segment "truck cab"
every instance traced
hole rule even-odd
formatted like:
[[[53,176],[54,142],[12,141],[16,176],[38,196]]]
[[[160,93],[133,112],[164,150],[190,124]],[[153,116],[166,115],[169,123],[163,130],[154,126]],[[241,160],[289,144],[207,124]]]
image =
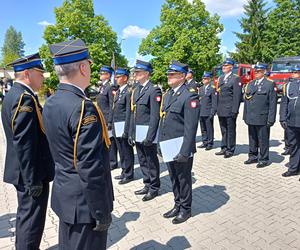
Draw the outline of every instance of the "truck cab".
[[[240,77],[242,85],[244,85],[248,83],[252,80],[254,79],[254,68],[249,64],[243,64],[239,63],[241,64],[235,64],[232,72]],[[214,67],[214,82],[216,86],[219,77],[223,74],[222,69],[222,65],[217,65],[219,66]]]
[[[293,66],[298,65],[300,64],[300,56],[296,56],[294,57],[283,57],[275,59],[272,63],[271,69],[269,73],[269,79],[270,79],[275,82],[277,94],[280,96],[281,94],[282,96],[283,86],[288,81],[292,74],[292,70]]]

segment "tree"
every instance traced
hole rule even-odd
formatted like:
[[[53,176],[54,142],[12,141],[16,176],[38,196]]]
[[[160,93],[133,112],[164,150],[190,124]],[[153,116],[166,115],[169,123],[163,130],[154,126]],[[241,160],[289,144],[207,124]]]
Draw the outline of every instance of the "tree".
[[[22,56],[24,56],[24,48],[25,44],[23,41],[22,34],[21,32],[17,32],[13,26],[10,26],[7,30],[6,32],[3,46],[1,50],[2,54],[2,63],[4,66],[10,63],[18,58]]]
[[[194,0],[192,4],[185,0],[166,0],[161,9],[160,21],[160,25],[155,27],[142,42],[139,48],[140,55],[152,55],[151,63],[153,64],[154,72],[152,77],[155,82],[160,83],[166,82],[166,71],[170,62],[172,59],[189,64],[190,67],[195,70],[198,78],[204,70],[211,70],[211,68],[221,61],[221,55],[219,54],[220,44],[220,39],[217,35],[223,30],[223,26],[219,22],[218,15],[210,16],[209,12],[205,9],[205,5],[199,0]]]
[[[110,65],[111,63],[113,52],[116,59],[116,64],[119,66],[127,66],[127,61],[125,57],[121,55],[121,48],[117,41],[117,36],[103,16],[94,14],[93,0],[65,0],[61,7],[55,8],[56,24],[47,26],[44,32],[44,38],[47,44],[42,46],[41,53],[45,60],[46,69],[50,72],[51,76],[46,82],[47,85],[55,88],[58,82],[57,78],[53,70],[53,65],[49,50],[47,45],[64,41],[80,38],[87,44],[92,60],[93,58],[92,71],[92,84],[95,84],[98,80],[98,75],[99,69],[102,64]]]
[[[276,6],[270,13],[267,20],[266,29],[265,44],[266,50],[265,48],[264,56],[267,62],[271,62],[274,58],[284,56],[296,56],[300,55],[300,0],[274,0]]]
[[[237,37],[238,37],[239,41],[235,43],[236,48],[236,52],[230,53],[230,56],[234,58],[237,62],[248,63],[253,64],[259,61],[264,62],[265,61],[264,54],[263,50],[265,49],[264,41],[266,24],[266,20],[268,9],[265,8],[267,3],[263,0],[248,0],[248,3],[244,7],[244,15],[239,22],[242,29],[243,33],[234,32]]]

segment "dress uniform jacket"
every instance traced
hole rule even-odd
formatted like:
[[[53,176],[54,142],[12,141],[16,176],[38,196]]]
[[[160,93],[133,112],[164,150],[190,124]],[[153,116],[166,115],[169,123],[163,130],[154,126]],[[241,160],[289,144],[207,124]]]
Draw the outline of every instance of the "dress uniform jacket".
[[[190,88],[194,89],[197,93],[198,92],[200,87],[201,87],[200,83],[196,82],[193,78],[190,82],[186,82],[187,87]]]
[[[182,146],[179,153],[184,156],[189,156],[196,152],[196,135],[199,117],[199,102],[197,93],[194,90],[192,93],[184,83],[177,91],[173,96],[169,93],[173,93],[170,91],[164,95],[162,106],[162,117],[160,122],[159,133],[159,141],[163,141],[171,139],[180,137],[184,137]]]
[[[100,220],[110,214],[113,208],[113,192],[109,162],[108,150],[103,140],[102,132],[102,126],[99,115],[93,103],[87,99],[80,89],[73,85],[60,83],[55,94],[48,99],[45,105],[43,116],[47,138],[49,139],[50,148],[55,162],[56,171],[52,191],[52,208],[62,222],[73,224],[85,224],[94,223],[96,219]]]
[[[208,84],[207,88],[205,85],[204,85],[200,87],[199,92],[199,98],[200,102],[199,103],[200,113],[200,117],[206,117],[215,115],[216,112],[217,98],[216,92],[214,87],[212,84]]]
[[[99,93],[97,97],[97,103],[103,113],[105,119],[107,124],[112,122],[112,110],[114,95],[115,95],[118,88],[114,85],[113,84],[112,86],[110,81],[106,81],[101,87],[100,85]]]
[[[218,84],[218,96],[217,113],[219,117],[231,117],[233,113],[234,114],[238,114],[239,110],[240,103],[242,99],[242,88],[241,86],[239,77],[231,73],[224,81],[225,75],[220,76]]]
[[[117,91],[114,99],[113,108],[113,113],[112,118],[113,116],[113,122],[125,122],[124,131],[125,137],[128,137],[129,133],[130,122],[131,110],[131,102],[130,104],[131,98],[131,93],[129,90],[128,84],[120,93],[120,89]]]
[[[118,88],[117,86],[113,85],[112,86],[110,81],[106,81],[101,87],[100,85],[99,93],[96,100],[98,105],[103,113],[105,120],[107,125],[112,123],[112,109],[114,97]],[[116,138],[111,137],[111,145],[109,149],[109,154],[111,170],[118,167],[117,145],[115,139]]]
[[[277,102],[277,97],[276,93],[274,89],[274,83],[265,78],[257,85],[255,86],[256,80],[252,81],[245,87],[244,110],[243,118],[246,124],[251,125],[267,125],[267,123],[271,124],[275,123],[276,112]]]
[[[43,133],[36,109],[38,107],[42,113],[42,108],[38,102],[37,98],[31,90],[25,86],[17,82],[15,82],[13,86],[7,94],[3,103],[2,113],[1,111],[3,125],[7,140],[7,149],[4,176],[4,181],[11,184],[28,186],[40,184],[42,182],[49,182],[53,180],[54,172],[54,164],[50,152],[47,140],[45,134]]]
[[[157,131],[159,123],[161,96],[162,94],[160,88],[154,86],[150,80],[141,91],[142,85],[140,85],[133,91],[132,96],[132,108],[133,113],[131,125],[131,135],[135,140],[135,129],[134,129],[136,125],[145,125],[149,126],[146,139],[151,142],[153,142],[156,136]]]
[[[280,121],[283,122],[287,122],[288,126],[293,127],[300,127],[300,99],[299,101],[300,93],[300,79],[292,79],[285,85],[285,89],[284,94],[281,101],[280,116]]]
[[[290,155],[288,167],[289,167],[288,171],[294,173],[298,173],[300,169],[299,170],[300,142],[300,106],[299,102],[300,92],[300,79],[290,79],[290,81],[285,85],[284,90],[283,96],[281,101],[280,114],[280,122],[287,122],[288,128],[287,126],[289,145]]]

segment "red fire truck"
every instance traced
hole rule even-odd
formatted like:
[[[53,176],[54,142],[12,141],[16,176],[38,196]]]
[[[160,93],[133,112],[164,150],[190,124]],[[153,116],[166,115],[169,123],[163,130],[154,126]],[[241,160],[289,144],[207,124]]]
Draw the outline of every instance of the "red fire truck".
[[[300,56],[295,56],[293,57],[283,57],[275,59],[272,64],[271,69],[269,73],[269,78],[275,82],[276,86],[277,94],[281,96],[283,88],[284,83],[286,83],[291,76],[292,72],[291,71],[292,67],[300,64]]]
[[[241,80],[242,85],[246,84],[252,80],[254,79],[254,68],[249,64],[243,64],[239,63],[241,64],[235,64],[233,68],[233,73],[239,76]],[[219,66],[214,67],[214,81],[216,85],[218,79],[222,73],[222,65],[217,65]]]

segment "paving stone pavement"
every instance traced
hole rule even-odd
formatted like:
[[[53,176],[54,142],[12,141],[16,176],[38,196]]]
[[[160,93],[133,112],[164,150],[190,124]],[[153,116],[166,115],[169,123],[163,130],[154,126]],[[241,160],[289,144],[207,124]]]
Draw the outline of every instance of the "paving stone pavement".
[[[272,164],[266,168],[258,169],[254,165],[246,166],[242,163],[247,159],[248,141],[247,128],[239,115],[237,133],[237,155],[227,160],[214,154],[219,148],[208,151],[199,149],[195,156],[193,171],[193,195],[192,218],[187,222],[180,225],[173,225],[169,219],[164,219],[161,215],[173,206],[173,196],[167,170],[165,165],[161,164],[161,185],[160,196],[151,201],[143,202],[139,196],[135,196],[132,192],[142,187],[142,178],[138,163],[135,167],[135,181],[121,187],[114,179],[114,189],[115,197],[113,219],[108,238],[108,248],[124,250],[131,249],[210,249],[214,250],[225,249],[268,249],[273,250],[278,249],[293,250],[300,249],[300,187],[299,176],[287,178],[281,177],[288,159],[279,155],[283,150],[283,131],[278,122],[271,130],[270,156]],[[16,207],[16,195],[13,186],[3,183],[3,167],[5,148],[5,140],[1,128],[0,136],[0,249],[14,249],[14,231]],[[46,224],[41,246],[41,249],[57,249],[58,218],[49,207],[47,214]],[[215,118],[216,148],[220,143],[220,133],[217,118]],[[113,176],[119,175],[120,169],[112,171]],[[200,135],[196,139],[200,144]]]

